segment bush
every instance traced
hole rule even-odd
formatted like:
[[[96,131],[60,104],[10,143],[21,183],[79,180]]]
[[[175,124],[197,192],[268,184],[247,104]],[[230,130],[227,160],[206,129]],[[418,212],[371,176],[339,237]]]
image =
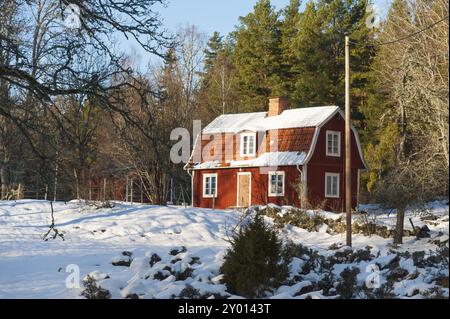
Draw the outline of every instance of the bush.
[[[342,299],[351,299],[353,296],[357,287],[357,276],[360,272],[358,268],[354,267],[352,269],[348,268],[344,269],[341,273],[340,275],[342,279],[342,281],[337,285],[336,290]]]
[[[272,287],[277,287],[288,277],[288,261],[283,258],[283,253],[282,244],[277,235],[276,230],[272,227],[264,223],[263,217],[257,213],[254,218],[250,220],[248,224],[236,233],[231,240],[231,247],[227,252],[224,263],[221,268],[221,272],[224,276],[223,280],[227,287],[229,292],[249,298],[262,297],[265,291]]]
[[[82,291],[81,296],[85,297],[87,299],[110,299],[111,295],[109,291],[97,285],[96,281],[93,277],[89,276],[87,276],[87,277],[83,282],[85,288],[86,289]]]

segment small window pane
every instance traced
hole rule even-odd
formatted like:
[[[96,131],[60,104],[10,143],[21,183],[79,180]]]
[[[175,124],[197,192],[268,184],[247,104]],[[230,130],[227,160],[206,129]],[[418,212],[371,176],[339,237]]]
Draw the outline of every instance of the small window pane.
[[[327,193],[328,195],[331,194],[332,191],[331,186],[331,176],[327,176]]]

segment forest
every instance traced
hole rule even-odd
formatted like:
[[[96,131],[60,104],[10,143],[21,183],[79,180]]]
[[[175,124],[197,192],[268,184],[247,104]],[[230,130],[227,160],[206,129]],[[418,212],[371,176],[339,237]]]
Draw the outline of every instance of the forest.
[[[351,43],[351,102],[353,123],[359,131],[369,169],[362,177],[361,190],[364,201],[386,203],[399,208],[441,197],[448,197],[449,141],[448,0],[393,0],[386,17],[374,25],[370,0],[291,0],[288,6],[278,11],[269,0],[258,0],[251,12],[239,18],[239,23],[231,34],[204,34],[196,25],[187,25],[172,33],[166,31],[157,10],[164,0],[126,0],[121,2],[93,0],[0,0],[0,169],[1,199],[28,198],[60,200],[80,199],[104,201],[110,199],[133,200],[165,205],[170,200],[177,203],[190,201],[190,178],[181,164],[171,163],[169,153],[174,142],[170,138],[172,130],[180,127],[192,132],[194,120],[201,120],[204,126],[220,114],[265,111],[270,96],[287,96],[294,108],[328,105],[344,106],[344,37],[349,35]],[[118,35],[133,39],[153,58],[143,71],[137,68],[135,58],[122,52],[118,44]],[[62,22],[62,12],[70,3],[80,7],[80,27],[69,29]]]

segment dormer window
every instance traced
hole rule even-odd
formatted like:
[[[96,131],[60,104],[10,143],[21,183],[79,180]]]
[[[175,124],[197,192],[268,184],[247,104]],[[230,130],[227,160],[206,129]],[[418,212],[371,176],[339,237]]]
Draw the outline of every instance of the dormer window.
[[[252,157],[256,155],[256,134],[254,133],[243,133],[242,135],[241,133],[240,148],[240,156],[243,157]]]
[[[327,131],[326,134],[326,154],[327,156],[340,157],[341,155],[341,132],[333,131]]]

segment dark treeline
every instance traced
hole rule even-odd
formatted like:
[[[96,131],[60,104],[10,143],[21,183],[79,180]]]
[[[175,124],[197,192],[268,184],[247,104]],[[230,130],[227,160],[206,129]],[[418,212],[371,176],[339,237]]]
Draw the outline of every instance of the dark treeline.
[[[135,181],[134,187],[146,201],[162,205],[167,201],[171,185],[176,199],[189,200],[190,179],[181,166],[171,163],[169,155],[171,146],[170,133],[175,127],[183,127],[192,132],[192,120],[201,119],[204,125],[222,113],[266,111],[268,96],[288,96],[292,107],[306,107],[326,105],[344,105],[344,36],[351,38],[352,112],[353,120],[361,135],[365,156],[370,168],[363,178],[361,187],[368,200],[376,200],[402,209],[408,204],[448,195],[448,17],[448,0],[394,0],[385,21],[376,26],[370,25],[371,13],[368,0],[318,0],[304,2],[293,0],[283,10],[276,10],[268,0],[259,0],[249,14],[240,18],[240,24],[229,34],[204,35],[194,26],[186,26],[170,36],[160,32],[161,24],[152,10],[160,1],[148,1],[146,9],[133,0],[126,1],[138,19],[118,25],[101,18],[102,12],[93,12],[97,1],[80,2],[82,22],[81,31],[66,33],[57,23],[61,1],[0,1],[0,89],[0,177],[3,199],[13,195],[20,184],[27,197],[43,196],[46,187],[50,199],[56,193],[58,199],[87,198],[125,198],[127,177]],[[115,31],[121,31],[138,39],[149,54],[161,57],[163,62],[151,64],[142,75],[133,70],[134,59],[117,53],[111,35]],[[113,12],[108,18],[116,21],[124,12]]]

